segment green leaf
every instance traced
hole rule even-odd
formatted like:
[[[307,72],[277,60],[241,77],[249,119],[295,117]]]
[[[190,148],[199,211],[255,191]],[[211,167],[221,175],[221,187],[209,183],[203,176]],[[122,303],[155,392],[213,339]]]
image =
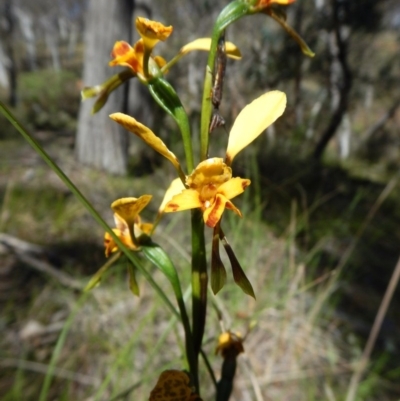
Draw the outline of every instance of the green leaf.
[[[162,77],[156,77],[149,81],[148,86],[151,94],[158,104],[171,116],[172,116],[177,123],[181,132],[183,141],[188,172],[191,172],[194,168],[192,145],[189,121],[185,110],[177,94],[172,86]]]
[[[148,85],[151,94],[158,104],[171,116],[179,123],[178,120],[177,111],[184,108],[181,102],[172,85],[162,77],[158,77],[151,80]]]
[[[228,25],[229,25],[242,17],[246,16],[249,12],[251,6],[245,2],[241,0],[237,0],[230,3],[222,10],[217,19],[215,25],[214,29],[218,30],[220,34]]]
[[[141,245],[141,249],[147,259],[151,262],[164,273],[172,285],[174,289],[179,288],[180,293],[180,284],[178,275],[176,269],[171,260],[165,251],[157,244],[150,241],[144,245]]]

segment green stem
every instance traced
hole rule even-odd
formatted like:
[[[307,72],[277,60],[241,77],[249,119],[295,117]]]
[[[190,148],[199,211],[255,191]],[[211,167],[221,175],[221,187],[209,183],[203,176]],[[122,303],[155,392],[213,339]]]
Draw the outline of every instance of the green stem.
[[[203,217],[199,208],[192,211],[192,296],[193,340],[196,359],[196,366],[198,362],[198,356],[201,350],[201,346],[204,333],[206,319],[207,297],[207,284],[208,280],[207,271],[207,267],[204,232],[204,226]]]
[[[192,141],[189,121],[186,113],[183,108],[176,109],[176,114],[179,121],[179,126],[181,133],[183,141],[185,155],[187,170],[189,175],[194,169],[194,163],[192,145]]]
[[[203,95],[202,102],[201,124],[200,131],[200,161],[204,160],[208,157],[209,137],[209,127],[212,109],[211,102],[212,78],[213,71],[214,67],[217,48],[218,41],[221,31],[215,24],[213,31],[212,38],[208,60],[205,74]]]
[[[173,66],[186,54],[179,53],[174,57],[166,64],[161,68],[161,72],[164,74],[166,74],[171,68]]]
[[[17,120],[4,104],[0,100],[0,110],[4,115],[18,131],[35,150],[71,191],[102,228],[109,233],[120,249],[127,257],[138,269],[162,299],[166,305],[175,316],[179,317],[179,313],[175,308],[171,302],[166,296],[162,290],[143,266],[139,258],[127,248],[125,246],[115,234],[112,230],[90,203],[51,158],[40,145]]]
[[[208,157],[209,137],[209,127],[212,110],[211,102],[212,76],[215,63],[218,41],[221,34],[229,25],[244,16],[248,14],[249,9],[249,5],[246,1],[240,0],[234,0],[229,3],[220,13],[215,23],[213,30],[207,65],[205,73],[204,86],[202,102],[201,124],[200,137],[200,161],[204,160]]]

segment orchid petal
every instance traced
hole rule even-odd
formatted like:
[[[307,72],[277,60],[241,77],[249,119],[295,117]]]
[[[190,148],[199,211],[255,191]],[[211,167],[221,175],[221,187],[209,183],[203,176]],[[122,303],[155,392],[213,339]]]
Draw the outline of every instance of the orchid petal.
[[[119,65],[131,68],[135,73],[143,74],[143,43],[140,39],[133,47],[128,43],[124,41],[117,41],[114,45],[111,55],[114,59],[109,62],[109,66],[115,66]]]
[[[145,44],[146,48],[151,49],[160,41],[165,41],[169,37],[173,30],[173,26],[166,26],[161,23],[146,19],[148,18],[138,17],[136,20],[136,27]]]
[[[195,190],[191,189],[184,189],[181,193],[174,196],[165,206],[164,211],[166,213],[179,211],[202,207],[202,201],[201,203],[199,192]]]
[[[144,195],[138,198],[122,198],[115,201],[111,204],[111,207],[115,213],[119,215],[123,220],[125,220],[129,227],[133,227],[136,218],[141,211],[145,208],[152,198],[152,195]]]
[[[277,91],[271,91],[261,96],[245,107],[238,115],[231,130],[229,137],[226,155],[226,162],[229,166],[237,154],[254,140],[279,117],[283,114],[286,106],[286,96],[283,92]]]
[[[165,205],[176,195],[182,192],[185,188],[180,178],[175,178],[171,183],[165,194],[162,202],[159,208],[159,213],[163,213],[164,211]]]
[[[205,51],[209,51],[211,46],[211,38],[199,38],[187,44],[181,48],[179,54],[184,55],[195,50]],[[231,42],[225,42],[225,52],[228,57],[238,60],[242,58],[239,48]]]
[[[110,118],[115,121],[121,125],[126,129],[140,138],[157,152],[159,153],[170,161],[179,172],[181,169],[180,164],[177,158],[167,147],[162,140],[153,133],[149,128],[142,124],[132,117],[122,113],[115,113],[110,115]]]
[[[250,185],[251,181],[248,179],[243,179],[239,177],[235,177],[224,183],[218,188],[218,193],[223,194],[227,199],[231,199],[239,195],[244,192],[245,189]]]
[[[225,206],[228,201],[229,200],[222,195],[221,194],[217,194],[213,203],[207,208],[205,210],[203,214],[204,221],[206,225],[213,228],[219,221],[225,209]]]
[[[225,205],[225,208],[231,210],[235,213],[240,217],[242,217],[242,213],[241,212],[232,202],[228,200]]]

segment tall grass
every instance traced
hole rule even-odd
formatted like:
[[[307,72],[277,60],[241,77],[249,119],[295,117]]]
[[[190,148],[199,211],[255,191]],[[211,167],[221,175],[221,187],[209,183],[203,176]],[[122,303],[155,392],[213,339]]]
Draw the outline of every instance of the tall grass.
[[[18,339],[17,346],[5,336],[2,341],[2,364],[4,371],[0,381],[4,390],[4,399],[38,400],[40,391],[47,396],[41,399],[81,399],[100,400],[119,399],[146,399],[161,370],[180,363],[181,351],[175,341],[182,334],[175,321],[168,319],[164,309],[145,282],[140,280],[141,298],[133,298],[126,283],[125,268],[123,264],[112,269],[107,280],[91,294],[72,319],[68,319],[76,304],[79,295],[74,290],[60,286],[57,282],[44,279],[40,287],[30,288],[30,303],[8,309],[4,331],[10,333],[12,321]],[[299,222],[297,209],[293,205],[291,221],[282,238],[275,237],[260,217],[264,205],[257,195],[257,204],[243,211],[248,217],[245,221],[227,214],[224,225],[231,234],[228,239],[234,247],[255,289],[257,302],[243,297],[228,273],[228,284],[217,298],[213,298],[214,307],[208,311],[213,322],[206,333],[205,350],[213,351],[222,326],[246,335],[244,356],[239,358],[240,375],[235,384],[234,399],[281,400],[318,400],[332,394],[339,399],[344,392],[350,361],[346,354],[346,345],[337,334],[337,327],[327,307],[311,320],[311,315],[317,294],[326,291],[324,285],[329,276],[312,278],[304,261],[308,258],[296,247],[295,238]],[[57,214],[57,231],[52,244],[57,244],[57,236],[75,242],[83,241],[80,229],[84,225],[85,241],[97,241],[101,252],[99,233],[81,212],[74,216],[66,212],[70,207],[68,198],[60,196],[54,209],[54,197],[42,197],[39,203],[34,196],[27,197],[19,181],[23,175],[22,170],[20,177],[14,177],[14,188],[8,196],[13,202],[4,202],[2,214],[11,216],[3,227],[15,234],[24,226],[23,238],[38,243],[49,243],[46,229]],[[189,279],[189,253],[187,220],[183,214],[165,220],[156,233],[157,240],[168,250],[182,274],[182,280]],[[104,177],[96,182],[96,189],[85,188],[90,196],[100,192],[107,193],[107,186],[116,184]],[[206,400],[215,390],[206,370],[202,366],[202,377],[209,382],[208,392],[203,393]],[[151,181],[161,188],[165,179],[162,171],[157,171]],[[86,269],[79,266],[69,267],[70,274],[81,276]],[[104,200],[100,203],[102,215],[110,214]],[[131,185],[131,179],[119,183],[121,191]],[[218,356],[210,360],[217,376]],[[55,332],[46,332],[55,323],[61,323]],[[39,362],[42,369],[35,369],[28,362]],[[21,347],[26,350],[22,358],[17,350]],[[40,324],[41,330],[35,330],[31,323]],[[24,216],[29,216],[31,221],[27,228]],[[43,388],[44,375],[47,371],[47,382]],[[155,278],[162,281],[158,272],[154,272]],[[89,270],[95,271],[98,266],[92,265]],[[144,180],[134,185],[145,186]],[[170,291],[165,282],[164,291]],[[41,176],[40,186],[45,182]],[[51,354],[54,362],[51,366]]]

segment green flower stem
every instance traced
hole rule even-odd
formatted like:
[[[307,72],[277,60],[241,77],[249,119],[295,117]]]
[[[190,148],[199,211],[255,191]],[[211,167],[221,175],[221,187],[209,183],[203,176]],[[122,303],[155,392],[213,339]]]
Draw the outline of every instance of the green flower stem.
[[[4,104],[0,101],[0,110],[17,130],[35,150],[71,191],[102,228],[109,233],[120,249],[127,257],[139,270],[175,316],[180,317],[179,313],[175,308],[171,302],[166,296],[162,290],[143,266],[139,258],[124,245],[90,203],[64,173],[38,143],[17,120]]]
[[[145,45],[144,47],[143,64],[143,69],[144,75],[146,78],[147,80],[149,77],[149,62],[152,49],[148,49]]]
[[[208,280],[207,271],[207,267],[204,232],[204,223],[202,214],[199,208],[192,211],[192,297],[193,339],[196,358],[198,362],[198,356],[201,350],[201,346],[205,327],[207,303],[207,284]]]
[[[179,122],[179,126],[182,136],[185,154],[187,170],[189,175],[194,169],[194,163],[192,145],[192,141],[189,121],[186,113],[183,108],[176,109],[176,115]]]
[[[208,60],[205,74],[203,95],[202,102],[201,122],[200,133],[200,161],[206,160],[208,156],[209,138],[209,127],[212,109],[211,101],[212,81],[212,76],[214,68],[216,54],[218,41],[221,32],[216,25],[214,27]]]
[[[183,53],[179,53],[174,57],[166,64],[161,68],[161,72],[164,74],[166,74],[170,69],[173,66],[186,54]]]
[[[212,38],[206,70],[205,74],[203,95],[202,102],[201,125],[200,136],[200,161],[204,160],[208,157],[209,137],[209,127],[212,109],[211,102],[212,79],[218,42],[221,33],[232,23],[248,14],[250,7],[248,3],[242,0],[235,0],[231,2],[222,10],[217,19],[213,29]]]

